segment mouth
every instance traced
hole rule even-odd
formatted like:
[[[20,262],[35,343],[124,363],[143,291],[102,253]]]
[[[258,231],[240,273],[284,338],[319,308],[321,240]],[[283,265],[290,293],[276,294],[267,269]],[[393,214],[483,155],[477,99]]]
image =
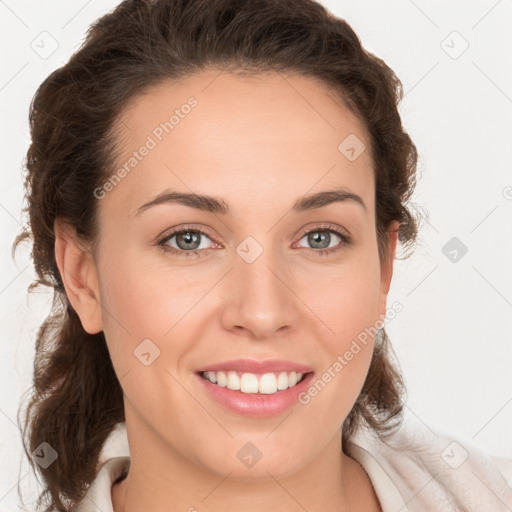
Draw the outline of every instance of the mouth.
[[[314,375],[312,368],[303,365],[281,360],[269,360],[265,361],[248,359],[225,362],[201,368],[196,373],[198,382],[208,397],[225,410],[241,415],[256,417],[267,417],[277,415],[298,404],[298,397],[309,387]]]
[[[240,391],[247,394],[258,394],[271,395],[294,387],[305,379],[308,374],[294,371],[288,372],[274,372],[259,374],[246,372],[226,371],[207,371],[198,373],[202,378],[219,387],[229,389],[233,391]]]

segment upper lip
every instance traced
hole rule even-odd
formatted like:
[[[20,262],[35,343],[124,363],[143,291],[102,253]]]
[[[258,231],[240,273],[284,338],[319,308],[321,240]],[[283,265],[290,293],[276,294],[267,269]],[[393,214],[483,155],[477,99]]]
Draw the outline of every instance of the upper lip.
[[[313,371],[310,367],[291,361],[275,359],[270,360],[236,359],[213,364],[209,364],[201,368],[198,372],[215,371],[230,371],[260,374],[275,372],[290,372],[294,371],[298,373],[308,373]]]

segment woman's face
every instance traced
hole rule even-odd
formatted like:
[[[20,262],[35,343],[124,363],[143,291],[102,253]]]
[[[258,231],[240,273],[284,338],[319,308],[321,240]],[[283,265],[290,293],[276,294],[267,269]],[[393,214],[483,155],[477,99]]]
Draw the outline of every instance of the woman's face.
[[[164,84],[133,100],[117,124],[119,147],[117,166],[109,182],[97,191],[99,214],[99,239],[94,261],[96,296],[101,306],[94,315],[105,334],[113,363],[124,393],[127,426],[132,457],[158,462],[179,459],[223,476],[231,472],[231,477],[284,476],[306,467],[334,445],[339,455],[341,425],[357,398],[367,374],[374,342],[372,329],[384,318],[392,265],[379,262],[375,224],[375,187],[368,138],[361,122],[339,103],[324,85],[308,77],[268,73],[244,78],[215,70],[191,76],[177,84]],[[294,386],[293,371],[302,375],[303,380]],[[204,380],[206,370],[214,382]],[[394,252],[395,235],[389,241]]]

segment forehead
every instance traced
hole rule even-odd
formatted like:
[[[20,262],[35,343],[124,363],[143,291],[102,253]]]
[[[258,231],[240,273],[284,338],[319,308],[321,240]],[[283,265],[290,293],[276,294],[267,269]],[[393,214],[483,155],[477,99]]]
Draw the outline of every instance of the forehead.
[[[298,197],[313,192],[343,186],[363,197],[370,213],[373,208],[373,171],[370,153],[370,143],[363,124],[324,83],[310,77],[272,72],[242,76],[217,70],[201,72],[176,82],[167,81],[149,89],[131,100],[115,125],[118,147],[115,173],[124,168],[123,177],[109,194],[109,202],[134,212],[143,199],[149,199],[167,189],[191,192],[226,198],[235,210],[271,208],[277,201],[292,204]],[[354,160],[353,153],[346,154],[347,146],[354,146],[359,155]]]

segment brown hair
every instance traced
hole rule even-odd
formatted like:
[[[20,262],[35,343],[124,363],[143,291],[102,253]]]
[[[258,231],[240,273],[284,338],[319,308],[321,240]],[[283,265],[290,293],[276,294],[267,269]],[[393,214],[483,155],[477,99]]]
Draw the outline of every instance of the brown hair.
[[[125,0],[114,10],[93,23],[82,46],[66,64],[49,75],[36,92],[30,108],[31,143],[26,158],[27,174],[25,184],[29,224],[14,242],[32,238],[32,252],[37,278],[30,289],[41,284],[54,288],[53,310],[41,327],[37,336],[33,386],[24,416],[23,443],[31,465],[39,471],[45,486],[37,502],[48,510],[72,510],[95,478],[100,448],[116,423],[124,420],[122,392],[109,355],[103,333],[87,334],[67,299],[54,257],[54,219],[64,217],[84,240],[94,241],[97,233],[97,200],[93,191],[111,175],[115,165],[115,124],[128,101],[149,87],[209,68],[227,69],[234,72],[289,71],[316,78],[332,87],[364,124],[369,134],[376,182],[376,224],[380,260],[387,258],[387,233],[392,221],[399,220],[399,240],[406,249],[416,240],[417,223],[408,206],[415,184],[417,150],[402,126],[397,106],[403,95],[401,82],[382,60],[363,49],[359,39],[349,25],[312,0]],[[401,420],[405,387],[398,367],[393,360],[386,331],[377,341],[366,382],[342,428],[344,444],[364,424],[384,438]],[[45,470],[33,463],[30,453],[44,441],[58,453],[58,459]]]

